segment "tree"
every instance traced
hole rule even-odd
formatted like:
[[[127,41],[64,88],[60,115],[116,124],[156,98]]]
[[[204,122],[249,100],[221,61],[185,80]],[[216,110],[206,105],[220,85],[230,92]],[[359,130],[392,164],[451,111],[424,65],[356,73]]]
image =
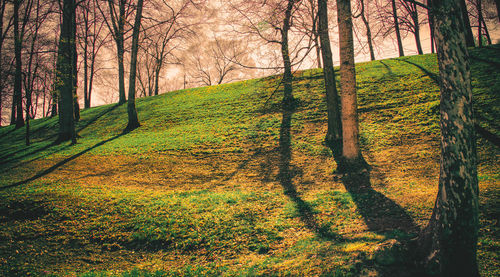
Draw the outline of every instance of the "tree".
[[[335,75],[333,66],[332,55],[328,30],[327,0],[318,0],[318,12],[319,36],[321,44],[321,53],[324,65],[323,69],[327,102],[328,124],[327,135],[326,133],[325,141],[327,145],[332,151],[332,153],[338,164],[342,155],[342,128],[339,107],[339,99],[335,79]]]
[[[375,60],[375,56],[374,52],[372,35],[371,30],[368,19],[365,13],[365,5],[364,0],[359,0],[360,11],[358,15],[352,17],[355,18],[361,17],[362,20],[366,30],[366,36],[369,49],[370,57],[371,61]]]
[[[16,111],[15,125],[16,129],[24,126],[23,112],[22,103],[22,53],[21,55],[22,47],[22,38],[20,34],[19,25],[19,14],[20,0],[14,0],[14,31],[15,65],[14,90],[14,103]]]
[[[71,140],[74,145],[76,142],[76,137],[74,117],[74,79],[76,76],[76,72],[74,72],[74,60],[75,56],[74,50],[76,26],[74,25],[75,9],[76,7],[75,0],[63,0],[62,17],[58,54],[56,73],[56,89],[58,94],[59,108],[59,133],[56,142],[58,143]]]
[[[105,23],[103,18],[98,15],[97,8],[98,4],[96,0],[87,0],[81,4],[78,15],[81,19],[82,24],[79,25],[81,29],[79,32],[83,34],[79,37],[81,51],[83,56],[83,81],[84,103],[84,108],[90,108],[95,74],[97,70],[96,65],[97,61],[97,57],[102,47],[106,44],[108,35],[103,35],[104,31]]]
[[[10,28],[13,26],[12,22],[13,16],[5,23],[7,23],[4,27],[4,17],[7,5],[7,1],[3,0],[0,3],[0,127],[2,123],[1,119],[3,104],[4,106],[4,101],[5,83],[6,85],[5,79],[7,76],[7,67],[4,63],[3,48],[4,43]],[[12,119],[16,118],[14,116]],[[15,122],[15,120],[12,121]]]
[[[471,83],[463,25],[463,19],[460,6],[455,4],[454,0],[433,0],[430,7],[434,17],[436,45],[441,82],[440,81],[441,100],[440,104],[441,156],[439,188],[432,216],[428,226],[420,236],[424,256],[427,263],[437,262],[439,266],[438,270],[441,276],[479,276],[476,257],[478,230],[478,188],[476,154],[476,146],[474,130]]]
[[[135,105],[135,95],[137,60],[137,56],[139,44],[139,37],[141,25],[142,12],[143,8],[143,0],[138,0],[136,11],[136,15],[133,27],[132,42],[132,47],[130,67],[129,88],[127,107],[128,117],[128,123],[125,129],[126,131],[130,131],[135,129],[140,126]]]
[[[404,51],[402,43],[402,37],[401,39],[400,29],[397,12],[396,1],[397,0],[391,0],[392,8],[393,22],[396,34],[397,41],[399,54],[400,57],[404,56]]]
[[[362,156],[359,145],[359,133],[357,109],[356,82],[354,60],[354,52],[352,26],[352,18],[350,0],[337,0],[337,14],[339,27],[340,59],[340,77],[341,99],[341,112],[343,148],[342,153],[342,158],[337,170],[340,172],[354,172],[362,169],[366,169],[368,165]]]
[[[118,67],[119,83],[119,104],[122,104],[126,102],[125,89],[125,76],[124,65],[125,43],[125,32],[126,34],[125,26],[130,10],[131,5],[127,5],[127,0],[118,0],[118,13],[116,10],[116,6],[113,0],[107,0],[109,13],[109,19],[99,5],[96,5],[101,13],[116,44],[117,52],[116,50]]]
[[[280,45],[283,74],[282,82],[284,87],[283,99],[282,101],[283,107],[287,109],[292,107],[294,101],[292,81],[292,60],[298,57],[300,50],[296,50],[300,44],[300,40],[290,51],[289,42],[289,32],[292,26],[292,22],[293,14],[297,8],[295,5],[296,0],[283,0],[267,1],[258,0],[254,1],[240,1],[232,5],[232,9],[237,11],[243,17],[246,24],[239,33],[244,33],[258,37],[267,43]],[[291,58],[290,52],[295,52],[295,57]],[[310,50],[309,45],[306,49]]]
[[[417,51],[419,55],[423,54],[420,37],[420,24],[423,23],[419,21],[419,15],[417,5],[415,1],[411,1],[402,0],[400,3],[406,13],[407,14],[399,18],[399,21],[402,27],[406,28],[406,30],[414,34]]]
[[[462,14],[461,15],[463,19],[464,28],[465,34],[466,43],[467,47],[474,47],[475,45],[472,31],[470,23],[469,14],[467,8],[466,1],[464,0],[459,0],[459,6],[460,4]]]

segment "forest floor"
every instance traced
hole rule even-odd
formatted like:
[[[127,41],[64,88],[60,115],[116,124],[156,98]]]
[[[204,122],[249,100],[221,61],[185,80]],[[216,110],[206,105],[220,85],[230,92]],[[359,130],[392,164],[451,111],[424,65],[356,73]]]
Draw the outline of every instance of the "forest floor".
[[[439,103],[438,72],[435,55],[422,55],[356,64],[362,151],[372,170],[354,180],[334,173],[335,163],[323,140],[326,130],[326,115],[322,72],[316,69],[294,73],[294,94],[297,99],[295,111],[285,112],[280,109],[281,92],[279,76],[208,87],[169,92],[159,96],[138,99],[137,106],[141,127],[129,133],[121,133],[126,124],[126,106],[109,105],[83,110],[77,128],[80,137],[76,145],[53,145],[57,131],[57,118],[32,121],[32,146],[24,146],[24,128],[16,130],[11,126],[0,128],[0,276],[253,276],[257,275],[356,276],[420,276],[421,272],[397,246],[413,239],[428,222],[436,196],[439,170]],[[481,276],[500,276],[500,170],[498,138],[500,134],[498,119],[500,114],[500,45],[471,50],[471,65],[478,130],[478,147],[480,199],[480,221],[478,258]]]

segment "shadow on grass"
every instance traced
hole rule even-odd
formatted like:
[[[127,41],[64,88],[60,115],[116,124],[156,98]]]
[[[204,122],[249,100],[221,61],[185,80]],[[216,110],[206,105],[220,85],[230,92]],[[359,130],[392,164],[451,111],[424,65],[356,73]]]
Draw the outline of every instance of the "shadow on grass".
[[[101,146],[122,136],[128,133],[129,132],[123,132],[106,140],[100,142],[91,147],[88,148],[78,153],[59,162],[49,168],[38,173],[32,177],[28,178],[28,179],[11,184],[6,186],[0,187],[0,190],[4,190],[10,188],[15,187],[26,184],[30,182],[40,178],[52,172],[62,166],[75,159],[92,150]]]
[[[51,143],[45,146],[31,151],[20,156],[14,157],[17,153],[21,152],[27,149],[29,147],[24,147],[21,149],[11,153],[7,153],[7,154],[0,157],[0,165],[18,162],[24,158],[28,157],[57,145],[57,143]],[[103,116],[108,113],[116,109],[120,105],[115,104],[97,115],[86,122],[76,130],[77,133],[83,130],[95,122]],[[44,128],[38,128],[37,130],[33,131],[32,135],[41,132]],[[56,150],[48,155],[56,153],[63,149]],[[8,157],[13,157],[7,160],[2,160]],[[11,168],[19,167],[17,165]],[[34,159],[28,162],[36,160]],[[50,137],[46,139],[50,139]],[[41,157],[37,158],[38,159]]]
[[[291,160],[291,121],[294,110],[294,108],[287,109],[283,109],[282,122],[281,122],[279,142],[279,150],[280,154],[278,180],[283,188],[285,194],[294,202],[302,220],[306,226],[308,228],[314,232],[321,238],[339,241],[343,239],[339,234],[334,233],[330,230],[329,225],[321,225],[317,220],[313,209],[310,204],[303,200],[298,193],[294,184],[293,183],[293,179],[297,171],[292,168],[290,164]]]
[[[396,60],[399,61],[407,63],[416,67],[420,70],[426,75],[430,77],[435,83],[435,84],[439,86],[440,84],[440,79],[438,75],[434,73],[431,72],[422,66],[411,61],[404,59],[400,59]]]
[[[380,233],[384,233],[389,231],[400,230],[409,233],[415,233],[420,230],[409,214],[399,205],[381,193],[374,190],[371,185],[369,172],[361,172],[356,174],[348,174],[343,176],[341,180],[347,190],[350,194],[357,207],[358,212],[361,214],[370,231]]]

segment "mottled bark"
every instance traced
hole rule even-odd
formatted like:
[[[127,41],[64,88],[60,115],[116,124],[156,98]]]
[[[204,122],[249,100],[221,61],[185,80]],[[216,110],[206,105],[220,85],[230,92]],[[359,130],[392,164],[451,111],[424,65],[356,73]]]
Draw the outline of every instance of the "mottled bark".
[[[459,3],[463,20],[463,31],[465,34],[466,46],[469,47],[474,47],[475,45],[469,17],[466,2],[465,0],[459,0]]]
[[[476,155],[476,143],[474,133],[471,84],[468,60],[468,56],[463,29],[463,20],[460,7],[452,0],[433,0],[431,6],[434,17],[437,52],[441,81],[440,123],[441,133],[441,156],[439,186],[437,198],[429,226],[423,232],[420,238],[426,263],[435,266],[440,276],[479,276],[476,257],[476,251],[478,231],[478,189]]]
[[[127,106],[128,118],[128,122],[127,126],[125,130],[129,131],[134,129],[140,126],[137,114],[135,103],[135,91],[137,67],[137,56],[138,52],[139,36],[141,23],[143,4],[143,0],[139,0],[137,4],[136,15],[133,30],[132,41],[132,47],[130,68],[129,87],[128,99]]]
[[[282,56],[284,67],[283,80],[284,90],[284,94],[282,102],[284,108],[287,109],[292,107],[294,99],[293,94],[292,80],[293,80],[291,65],[288,46],[288,34],[290,27],[291,15],[294,3],[294,0],[288,0],[287,7],[285,11],[285,16],[283,20],[283,27],[281,30],[281,48]]]
[[[73,72],[74,68],[73,62],[74,56],[72,44],[76,43],[73,38],[75,37],[74,33],[73,16],[75,12],[75,0],[64,0],[63,5],[63,13],[60,36],[56,74],[55,86],[58,94],[59,106],[59,134],[56,142],[61,142],[69,140],[76,144],[76,139],[74,117],[74,77],[77,72]]]
[[[19,12],[20,0],[14,0],[14,40],[15,64],[14,87],[14,99],[16,110],[16,116],[15,127],[16,129],[24,126],[23,111],[22,102],[22,56],[21,52],[22,48],[22,40],[20,36],[19,29]]]
[[[342,156],[342,129],[339,105],[339,98],[336,86],[335,75],[332,58],[332,54],[329,36],[328,25],[327,0],[318,0],[318,18],[319,36],[321,44],[321,53],[323,61],[323,70],[325,85],[327,106],[328,122],[328,128],[325,140],[326,144],[332,151],[334,157],[338,164]]]
[[[341,110],[342,132],[343,143],[342,160],[338,167],[338,172],[354,172],[368,167],[361,154],[359,144],[359,133],[357,107],[356,82],[354,59],[354,51],[352,27],[352,18],[350,0],[337,0],[337,12],[339,29],[340,59],[340,77],[341,99]]]
[[[394,24],[396,35],[398,46],[399,55],[400,57],[404,56],[404,52],[402,42],[399,25],[397,11],[396,3],[395,1],[397,0],[391,0],[392,2],[392,11]]]

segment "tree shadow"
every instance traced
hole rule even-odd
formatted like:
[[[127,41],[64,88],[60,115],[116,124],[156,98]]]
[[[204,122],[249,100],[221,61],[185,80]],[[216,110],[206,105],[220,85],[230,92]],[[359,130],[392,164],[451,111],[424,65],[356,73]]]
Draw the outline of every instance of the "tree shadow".
[[[293,179],[299,170],[296,169],[291,166],[291,122],[292,116],[294,112],[294,107],[290,107],[289,109],[283,109],[282,120],[280,129],[279,144],[279,153],[280,155],[278,179],[284,190],[284,194],[288,196],[295,204],[301,219],[308,229],[316,233],[321,238],[338,241],[342,240],[342,236],[331,231],[328,225],[321,225],[317,220],[313,209],[310,204],[303,200],[293,183]]]
[[[400,230],[409,233],[415,233],[419,231],[419,227],[415,223],[409,214],[398,204],[381,193],[372,188],[370,180],[370,173],[367,171],[354,174],[347,174],[342,177],[341,180],[347,190],[355,203],[358,211],[363,218],[370,231],[378,233],[385,233],[389,231]]]
[[[0,165],[18,162],[24,158],[28,157],[57,145],[58,143],[53,142],[43,147],[35,149],[32,151],[26,153],[19,156],[15,157],[16,154],[27,149],[25,147],[22,149],[9,153],[0,157]],[[94,117],[85,122],[85,123],[76,130],[77,133],[83,130],[89,126],[94,123],[103,116],[107,114],[116,109],[120,105],[116,104],[108,108],[103,111]],[[33,131],[32,134],[39,133],[46,129],[43,128],[39,128]],[[53,154],[58,152],[63,149],[59,149],[48,154]],[[6,160],[2,160],[8,156],[13,158]],[[40,157],[27,162],[31,162],[42,157]],[[18,165],[12,167],[13,168],[20,166]]]
[[[416,67],[420,70],[426,75],[430,77],[434,82],[435,84],[439,86],[440,84],[440,79],[438,75],[432,72],[431,72],[422,66],[411,61],[404,59],[397,59],[397,61],[399,61],[407,63]]]
[[[60,167],[90,151],[105,144],[118,138],[128,133],[129,132],[123,132],[110,138],[106,140],[100,142],[78,153],[59,162],[49,168],[44,170],[25,180],[1,187],[0,186],[0,190],[4,190],[10,188],[15,187],[26,184],[30,182],[38,179],[52,172]]]

